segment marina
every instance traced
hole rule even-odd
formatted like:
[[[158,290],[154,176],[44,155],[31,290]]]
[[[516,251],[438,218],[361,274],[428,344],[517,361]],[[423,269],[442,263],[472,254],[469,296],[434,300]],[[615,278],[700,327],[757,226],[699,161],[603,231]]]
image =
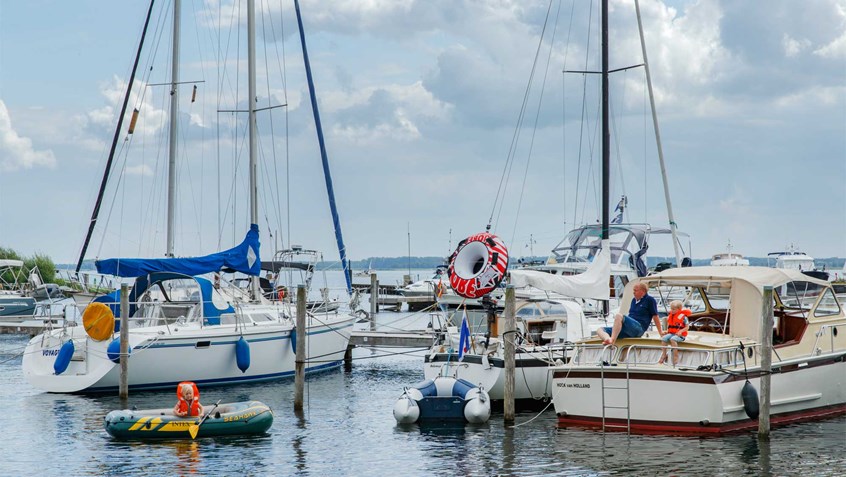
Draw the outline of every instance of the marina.
[[[457,468],[467,475],[560,476],[630,474],[686,473],[692,460],[703,475],[841,475],[846,465],[841,449],[846,416],[776,428],[768,440],[759,440],[754,433],[743,433],[717,438],[625,435],[578,428],[558,428],[554,412],[518,412],[515,426],[503,424],[502,413],[494,411],[487,424],[397,425],[391,411],[404,386],[421,380],[422,351],[418,349],[354,349],[352,367],[308,376],[304,412],[293,412],[293,380],[201,390],[204,406],[218,401],[258,400],[270,406],[275,420],[266,435],[257,437],[220,437],[146,443],[112,440],[104,429],[103,420],[108,412],[125,407],[116,394],[90,396],[41,393],[25,383],[20,370],[20,358],[10,353],[27,343],[26,336],[2,335],[0,341],[3,358],[0,375],[6,384],[0,392],[0,406],[17,411],[3,414],[3,423],[16,431],[14,450],[0,462],[0,473],[7,475],[109,475],[161,475],[161,468],[182,475],[295,473],[299,475],[384,475],[384,469],[402,463],[408,475],[422,475]],[[128,406],[140,409],[156,408],[175,402],[173,390],[130,393]],[[393,329],[398,322],[425,331],[429,318],[386,312],[377,316],[377,330]],[[50,459],[43,459],[43,449],[50,449]],[[700,459],[704,455],[719,455],[720,459]]]
[[[44,14],[36,7],[14,3],[12,17],[41,18],[46,30],[34,38],[25,21],[6,23],[0,41],[29,46],[48,40],[54,48],[5,49],[0,61],[0,329],[0,421],[8,431],[0,475],[264,475],[343,476],[846,475],[846,203],[835,197],[846,188],[846,76],[846,11],[838,0],[807,4],[800,19],[786,0],[761,5],[691,0],[528,0],[524,2],[318,2],[307,0],[148,1],[120,8],[99,0]],[[38,95],[33,86],[59,76]]]

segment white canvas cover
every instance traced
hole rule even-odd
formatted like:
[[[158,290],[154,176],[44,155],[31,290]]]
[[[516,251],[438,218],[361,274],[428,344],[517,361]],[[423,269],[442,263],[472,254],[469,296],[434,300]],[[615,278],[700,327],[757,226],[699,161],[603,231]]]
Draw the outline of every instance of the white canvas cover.
[[[576,275],[554,275],[544,272],[528,270],[510,270],[510,284],[518,288],[530,286],[546,291],[556,293],[564,296],[578,298],[608,300],[610,296],[610,279],[611,271],[610,248],[608,241],[604,240],[599,253],[584,273]]]

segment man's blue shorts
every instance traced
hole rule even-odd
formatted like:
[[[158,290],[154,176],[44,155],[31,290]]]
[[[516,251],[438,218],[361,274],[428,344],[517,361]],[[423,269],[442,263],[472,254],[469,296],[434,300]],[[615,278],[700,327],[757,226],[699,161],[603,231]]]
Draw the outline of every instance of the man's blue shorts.
[[[637,338],[642,336],[645,331],[640,323],[626,315],[623,318],[623,324],[620,332],[617,338],[619,339],[628,338]],[[603,329],[610,337],[612,334],[612,327],[604,327]]]

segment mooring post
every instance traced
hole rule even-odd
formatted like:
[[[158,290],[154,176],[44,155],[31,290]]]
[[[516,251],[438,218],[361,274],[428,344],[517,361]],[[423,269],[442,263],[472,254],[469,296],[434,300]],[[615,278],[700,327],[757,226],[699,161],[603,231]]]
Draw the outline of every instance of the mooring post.
[[[515,404],[514,399],[515,377],[515,352],[516,332],[515,309],[515,291],[513,285],[506,286],[505,301],[505,329],[502,335],[504,344],[504,370],[505,374],[504,393],[504,414],[503,418],[505,423],[513,423],[515,419]]]
[[[370,276],[371,280],[370,293],[370,315],[371,320],[375,320],[375,315],[378,311],[378,279],[376,273],[372,273]]]
[[[760,438],[768,438],[770,431],[770,410],[771,380],[772,358],[773,346],[772,341],[774,321],[773,298],[773,286],[763,286],[763,299],[764,303],[762,333],[761,340],[761,369],[760,386],[761,390],[760,403],[760,408],[758,433]]]
[[[306,347],[307,346],[306,317],[306,290],[304,285],[298,285],[297,290],[296,325],[296,345],[295,378],[295,395],[294,406],[295,410],[303,410],[303,400],[304,391]]]
[[[120,353],[119,360],[120,366],[119,389],[119,397],[122,401],[128,399],[128,326],[129,304],[129,288],[128,284],[122,284],[120,294],[120,328],[119,332],[120,336]]]

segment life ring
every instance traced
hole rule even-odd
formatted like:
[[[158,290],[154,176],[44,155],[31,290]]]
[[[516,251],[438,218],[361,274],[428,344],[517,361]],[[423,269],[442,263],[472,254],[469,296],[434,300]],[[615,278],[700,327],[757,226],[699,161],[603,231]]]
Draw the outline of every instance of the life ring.
[[[466,298],[479,298],[494,290],[504,278],[508,264],[508,252],[503,242],[496,236],[487,232],[483,232],[469,237],[461,241],[449,261],[448,273],[450,285],[457,294]]]

